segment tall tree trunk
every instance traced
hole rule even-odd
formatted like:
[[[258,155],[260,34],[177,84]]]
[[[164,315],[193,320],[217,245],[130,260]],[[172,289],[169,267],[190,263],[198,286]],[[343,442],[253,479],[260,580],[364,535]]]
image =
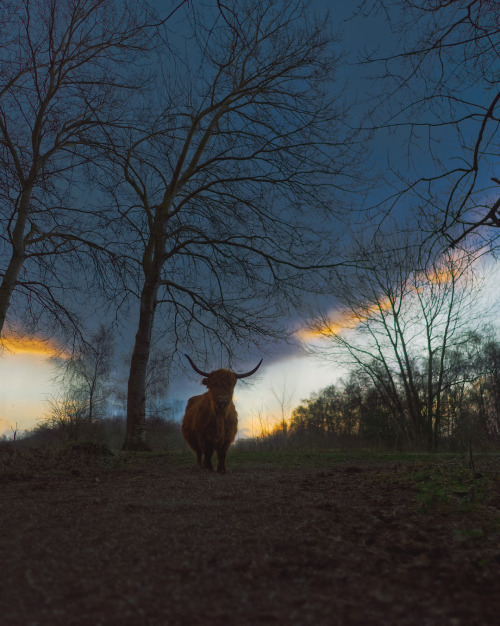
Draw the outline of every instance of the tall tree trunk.
[[[12,246],[12,254],[8,265],[2,278],[0,286],[0,336],[2,333],[10,303],[16,285],[25,260],[25,232],[29,214],[32,192],[32,187],[28,186],[22,193],[17,216],[17,220],[14,227],[11,240]]]
[[[9,264],[4,274],[0,287],[0,333],[1,335],[5,323],[10,303],[17,281],[18,277],[23,265],[24,259],[24,255],[15,250],[14,249]]]
[[[150,269],[141,293],[139,322],[130,367],[127,395],[127,425],[126,438],[123,446],[123,450],[150,450],[145,441],[146,397],[146,384],[147,370],[150,354],[152,332],[157,301],[157,295],[159,284],[159,272]]]
[[[167,226],[170,213],[171,200],[173,196],[170,192],[165,194],[162,205],[158,209],[154,218],[149,238],[142,259],[142,264],[144,275],[144,281],[141,293],[139,320],[130,366],[127,393],[127,413],[126,436],[122,450],[151,450],[145,440],[146,404],[146,388],[147,372],[151,348],[151,340],[157,303],[157,297],[165,256]]]

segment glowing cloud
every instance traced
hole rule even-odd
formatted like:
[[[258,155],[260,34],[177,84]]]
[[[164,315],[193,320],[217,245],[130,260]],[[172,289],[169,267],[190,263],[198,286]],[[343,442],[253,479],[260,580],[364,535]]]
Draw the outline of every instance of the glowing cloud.
[[[57,386],[54,380],[55,371],[53,357],[64,357],[69,356],[60,350],[56,342],[38,337],[32,338],[25,338],[12,334],[3,337],[0,341],[0,436],[4,433],[9,437],[13,437],[12,428],[22,430],[35,426],[38,420],[44,414],[46,398],[56,392]]]
[[[3,348],[7,353],[16,354],[28,354],[41,355],[49,357],[61,356],[65,356],[55,342],[51,340],[47,340],[39,338],[28,338],[18,337],[14,335],[10,335],[8,336],[4,336],[0,341],[0,350]]]
[[[393,304],[389,297],[380,295],[375,303],[363,305],[355,310],[343,309],[334,310],[325,317],[297,330],[295,336],[303,342],[339,335],[343,332],[354,329],[374,316],[392,310]],[[464,280],[466,268],[472,265],[466,252],[448,251],[441,258],[433,270],[417,273],[404,287],[410,292],[418,292],[426,285],[434,285],[443,286],[459,280]]]
[[[300,328],[295,334],[301,341],[305,342],[316,339],[338,334],[344,330],[355,328],[360,320],[356,314],[350,311],[339,311],[337,310],[328,315],[328,317],[315,323],[309,327]]]
[[[377,314],[391,309],[392,306],[389,298],[378,299],[377,303],[363,306],[354,311],[345,309],[337,310],[332,311],[325,319],[319,320],[310,326],[299,329],[295,334],[301,341],[305,342],[320,338],[338,335],[344,331],[353,330],[360,324],[366,321]]]

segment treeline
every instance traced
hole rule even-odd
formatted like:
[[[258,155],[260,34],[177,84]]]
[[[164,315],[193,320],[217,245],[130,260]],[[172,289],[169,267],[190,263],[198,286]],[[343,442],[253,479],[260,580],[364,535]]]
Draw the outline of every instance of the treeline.
[[[415,409],[402,399],[405,395],[402,380],[397,384],[384,384],[384,377],[370,378],[365,370],[354,371],[345,382],[330,386],[313,395],[294,410],[288,425],[287,441],[297,443],[305,441],[333,445],[353,443],[382,448],[463,449],[472,442],[482,447],[495,447],[500,441],[500,342],[493,336],[469,335],[469,341],[461,351],[457,349],[447,354],[440,394],[435,396],[430,421],[428,411],[428,367],[414,363],[413,380],[420,404],[419,422],[416,426],[411,412]],[[435,388],[439,381],[434,381]]]
[[[34,427],[18,434],[15,430],[0,437],[0,450],[23,450],[35,448],[54,449],[66,448],[68,446],[98,446],[102,449],[115,452],[121,448],[126,430],[126,419],[122,416],[107,417],[93,420],[75,418],[74,414],[70,413],[60,420],[48,419],[43,420]],[[158,415],[151,415],[146,418],[145,433],[145,440],[150,450],[169,450],[183,448],[183,443],[179,422],[168,417],[162,417]]]

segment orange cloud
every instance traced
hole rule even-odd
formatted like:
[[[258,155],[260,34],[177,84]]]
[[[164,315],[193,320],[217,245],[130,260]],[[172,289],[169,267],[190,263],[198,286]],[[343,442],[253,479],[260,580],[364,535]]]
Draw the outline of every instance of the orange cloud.
[[[389,298],[382,298],[377,303],[364,306],[355,311],[345,309],[333,311],[326,319],[318,321],[314,326],[299,329],[295,334],[301,341],[305,341],[337,335],[346,330],[352,330],[362,323],[378,313],[389,310],[392,306]]]
[[[451,270],[447,269],[440,269],[435,271],[428,274],[427,279],[430,283],[440,285],[449,283],[455,278],[455,274]]]
[[[60,356],[64,356],[54,341],[50,340],[46,340],[39,338],[25,338],[12,335],[2,337],[0,341],[0,348],[4,348],[7,352],[17,354],[32,354],[43,355],[49,357]]]
[[[297,330],[295,334],[300,340],[304,342],[315,339],[338,334],[343,330],[352,329],[356,327],[360,320],[356,317],[354,313],[346,311],[335,311],[325,320],[319,321],[310,327],[304,327]]]
[[[302,342],[338,335],[345,330],[352,330],[378,313],[390,310],[392,306],[390,298],[379,296],[377,303],[361,306],[356,310],[337,310],[330,313],[327,318],[320,320],[308,327],[300,328],[295,334]],[[418,291],[422,289],[419,283],[425,284],[446,285],[456,279],[469,262],[466,255],[461,255],[457,252],[452,253],[446,252],[435,269],[417,274],[415,278],[416,285],[405,286],[411,291]]]

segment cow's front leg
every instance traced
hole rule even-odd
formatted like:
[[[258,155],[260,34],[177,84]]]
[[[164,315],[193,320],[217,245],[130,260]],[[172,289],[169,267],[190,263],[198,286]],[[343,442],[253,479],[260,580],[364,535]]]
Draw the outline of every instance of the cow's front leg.
[[[213,450],[213,446],[207,444],[204,448],[204,467],[209,470],[213,470],[212,461]]]

